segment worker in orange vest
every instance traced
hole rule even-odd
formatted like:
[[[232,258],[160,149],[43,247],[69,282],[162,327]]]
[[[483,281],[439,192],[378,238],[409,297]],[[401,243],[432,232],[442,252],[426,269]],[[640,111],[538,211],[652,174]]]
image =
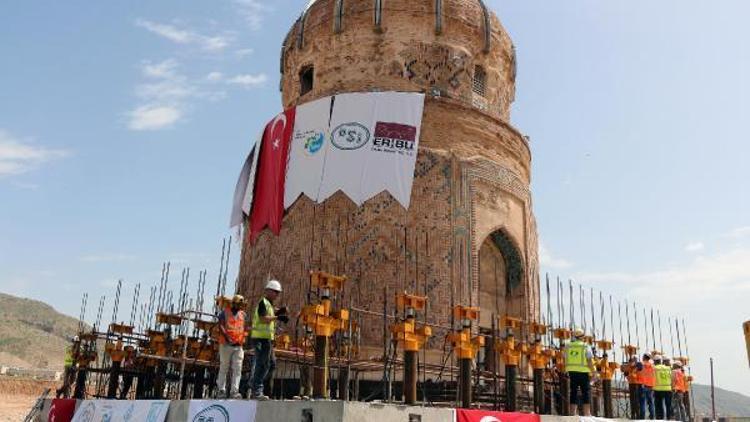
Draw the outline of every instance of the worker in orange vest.
[[[649,419],[655,419],[655,414],[654,393],[653,389],[655,384],[655,368],[649,353],[645,353],[642,358],[641,367],[638,375],[641,382],[640,403],[640,415],[644,420],[646,417],[646,408],[648,404]]]
[[[640,381],[639,370],[642,369],[642,364],[638,361],[637,356],[631,356],[628,362],[621,367],[622,372],[627,378],[629,386],[630,405],[631,413],[631,419],[636,420],[643,419],[640,410],[641,380]]]
[[[234,399],[241,398],[239,388],[244,352],[243,347],[246,336],[246,314],[244,310],[245,300],[242,295],[236,295],[232,298],[231,305],[227,307],[218,315],[220,335],[219,344],[220,365],[217,380],[217,398],[230,398]],[[231,368],[231,374],[229,396],[226,392],[227,375]]]
[[[682,363],[677,358],[672,366],[672,373],[674,389],[672,402],[673,408],[673,414],[676,420],[686,422],[688,421],[684,398],[687,391],[687,385],[684,373],[682,370]]]

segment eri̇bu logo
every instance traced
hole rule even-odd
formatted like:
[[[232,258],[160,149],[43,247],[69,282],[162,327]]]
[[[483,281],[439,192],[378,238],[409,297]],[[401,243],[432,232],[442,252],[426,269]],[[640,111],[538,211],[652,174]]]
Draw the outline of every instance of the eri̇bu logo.
[[[312,156],[318,153],[322,148],[324,144],[325,138],[325,133],[318,131],[308,134],[304,142],[304,150],[307,155]]]
[[[342,124],[335,128],[331,135],[332,144],[339,149],[344,150],[355,150],[361,148],[369,141],[370,135],[370,131],[364,126],[361,124],[353,122]]]
[[[391,153],[395,153],[412,156],[415,148],[416,135],[417,129],[413,126],[397,123],[381,122],[377,122],[375,129],[375,133],[372,150],[377,151]]]
[[[214,404],[204,409],[197,414],[195,416],[192,420],[192,422],[229,422],[230,418],[229,413],[225,407],[218,404]]]

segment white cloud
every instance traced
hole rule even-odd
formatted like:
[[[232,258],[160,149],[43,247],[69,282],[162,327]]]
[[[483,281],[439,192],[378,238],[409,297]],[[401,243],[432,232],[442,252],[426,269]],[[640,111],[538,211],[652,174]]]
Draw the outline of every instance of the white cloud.
[[[540,266],[543,268],[560,269],[564,269],[572,267],[572,263],[567,260],[563,258],[553,256],[542,242],[540,242],[539,250],[539,254]]]
[[[231,78],[227,79],[226,83],[230,84],[239,85],[246,88],[250,88],[259,86],[264,84],[268,79],[266,75],[261,73],[256,75],[248,74],[237,75]]]
[[[179,109],[173,106],[149,104],[140,106],[129,112],[130,120],[128,126],[130,129],[139,131],[165,129],[173,126],[183,115]]]
[[[701,242],[699,241],[695,241],[697,242],[691,242],[687,244],[684,248],[686,252],[696,252],[701,251],[705,249],[705,245]]]
[[[210,72],[206,77],[206,81],[207,80],[211,82],[217,82],[222,80],[223,79],[223,75],[222,73],[217,71],[212,71],[214,72]]]
[[[235,51],[235,55],[240,58],[246,57],[247,56],[253,54],[254,50],[251,48],[247,48],[243,49],[239,49]]]
[[[750,237],[750,226],[742,226],[744,227],[739,227],[732,230],[725,236],[729,237],[739,239],[747,237]]]
[[[111,254],[95,254],[80,256],[79,260],[83,262],[113,262],[130,261],[135,259],[135,256],[126,254],[118,253],[113,253]]]
[[[22,174],[37,168],[41,165],[50,161],[68,156],[70,152],[63,150],[51,149],[36,145],[30,140],[22,140],[13,136],[7,131],[0,129],[0,177],[5,176]]]
[[[207,51],[219,51],[223,50],[231,44],[232,40],[231,36],[225,35],[206,36],[189,29],[182,29],[172,25],[154,22],[143,19],[136,19],[136,25],[175,43],[183,45],[193,45]]]
[[[269,9],[259,0],[233,0],[237,7],[238,12],[244,19],[251,29],[259,29],[262,25],[265,12]]]

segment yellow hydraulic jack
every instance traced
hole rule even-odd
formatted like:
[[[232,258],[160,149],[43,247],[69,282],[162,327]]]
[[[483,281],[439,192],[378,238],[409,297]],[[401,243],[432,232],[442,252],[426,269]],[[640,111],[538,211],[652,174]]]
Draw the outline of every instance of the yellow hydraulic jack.
[[[529,330],[534,337],[534,343],[530,345],[527,351],[528,360],[533,372],[533,376],[534,398],[533,402],[534,406],[534,412],[540,414],[544,411],[544,372],[553,356],[554,352],[550,349],[544,347],[542,343],[543,336],[547,334],[548,328],[545,324],[532,323],[529,327]]]
[[[522,319],[505,316],[501,318],[500,324],[505,330],[505,338],[496,340],[495,350],[502,354],[505,367],[505,395],[506,393],[505,411],[516,411],[518,406],[517,399],[517,388],[516,383],[518,376],[518,368],[520,364],[521,358],[528,350],[527,346],[523,343],[516,340],[514,330],[520,331],[522,323]]]
[[[554,330],[553,335],[558,341],[559,347],[554,353],[555,365],[559,380],[562,416],[567,416],[570,408],[570,380],[566,372],[564,354],[564,349],[565,345],[571,338],[572,334],[570,330],[565,328],[559,328]]]
[[[410,295],[403,293],[396,296],[397,309],[405,315],[405,319],[391,326],[393,340],[397,342],[403,347],[404,355],[403,359],[404,363],[403,386],[405,404],[412,405],[416,403],[417,395],[417,359],[418,353],[432,333],[431,328],[427,326],[418,326],[416,322],[417,316],[417,312],[425,309],[427,298],[423,297]]]
[[[453,315],[456,320],[460,321],[460,325],[454,332],[447,334],[447,339],[450,343],[459,361],[459,393],[461,407],[468,408],[471,406],[472,396],[472,364],[479,349],[484,346],[485,340],[483,336],[472,336],[471,328],[474,321],[478,320],[479,316],[479,308],[473,307],[455,306],[453,309]]]
[[[612,384],[612,380],[616,371],[619,367],[618,363],[609,361],[608,352],[612,349],[613,345],[612,341],[602,340],[597,341],[597,346],[603,353],[602,358],[598,359],[596,363],[596,368],[600,375],[602,382],[604,409],[604,416],[607,418],[613,418],[613,405]]]
[[[342,289],[347,278],[343,276],[336,276],[325,272],[315,271],[311,273],[311,283],[313,287],[318,289],[320,303],[308,305],[302,309],[301,317],[303,324],[311,328],[315,335],[315,352],[313,374],[313,398],[329,398],[328,383],[329,359],[329,339],[336,331],[340,331],[346,328],[346,321],[350,318],[348,309],[332,310],[332,300]]]

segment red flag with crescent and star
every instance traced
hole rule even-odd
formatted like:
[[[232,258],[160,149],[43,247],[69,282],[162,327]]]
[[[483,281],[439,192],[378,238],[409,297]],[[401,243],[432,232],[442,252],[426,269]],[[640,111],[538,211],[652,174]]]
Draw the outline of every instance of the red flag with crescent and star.
[[[292,108],[278,115],[266,126],[262,141],[258,166],[254,197],[250,220],[250,228],[249,233],[251,241],[255,241],[259,233],[267,226],[271,229],[274,234],[279,235],[284,208],[284,189],[289,149],[294,127],[296,108]]]
[[[541,418],[538,414],[534,414],[510,412],[499,412],[478,410],[456,409],[456,422],[540,422]]]
[[[52,400],[52,402],[47,420],[50,422],[70,422],[74,416],[77,399],[56,399],[58,398]]]

